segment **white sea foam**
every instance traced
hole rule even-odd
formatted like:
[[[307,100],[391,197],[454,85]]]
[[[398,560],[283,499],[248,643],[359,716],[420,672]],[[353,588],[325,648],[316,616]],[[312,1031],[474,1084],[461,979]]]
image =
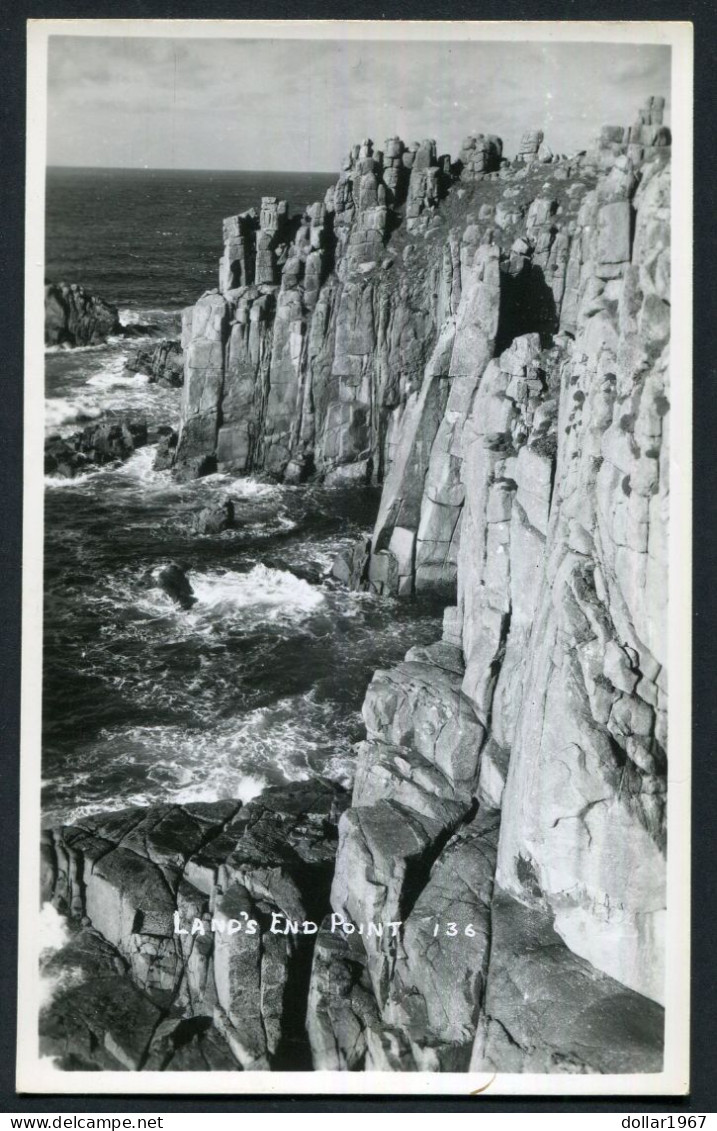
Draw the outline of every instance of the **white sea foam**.
[[[197,602],[189,609],[183,610],[159,587],[137,591],[136,582],[123,578],[117,580],[114,587],[113,599],[136,607],[139,612],[152,619],[159,618],[168,622],[165,628],[173,638],[186,639],[193,636],[225,636],[228,631],[253,630],[263,624],[299,623],[323,607],[326,598],[321,590],[289,572],[270,568],[259,563],[246,573],[218,570],[202,572],[190,571],[187,575]]]
[[[69,824],[98,811],[114,811],[132,806],[144,807],[159,803],[181,804],[237,799],[245,803],[260,795],[269,785],[311,780],[319,773],[349,785],[356,759],[349,733],[351,718],[346,716],[344,733],[336,734],[336,705],[329,701],[317,702],[312,692],[282,698],[271,704],[228,718],[215,719],[198,729],[172,725],[140,726],[102,731],[98,746],[78,754],[93,763],[92,776],[97,779],[99,764],[108,759],[115,773],[126,767],[128,788],[107,797],[104,790],[98,801],[75,805],[76,789],[68,783],[67,795],[59,802],[62,822]]]
[[[210,781],[198,783],[194,780],[172,794],[172,802],[178,804],[188,804],[194,802],[211,802],[222,799],[217,796],[217,786]],[[247,804],[262,793],[267,786],[267,781],[262,777],[244,774],[236,777],[235,782],[232,787],[231,799],[240,800],[243,804]]]
[[[124,367],[124,358],[113,362],[100,372],[87,380],[87,385],[104,390],[123,387],[131,390],[144,389],[151,383],[148,375],[126,371]]]
[[[177,804],[237,799],[245,803],[260,795],[268,786],[310,780],[320,774],[350,787],[355,765],[354,739],[360,720],[358,714],[343,714],[337,731],[337,705],[329,700],[317,701],[314,691],[290,696],[228,718],[214,715],[201,727],[166,725],[120,727],[102,731],[94,745],[77,750],[72,776],[55,793],[57,812],[47,811],[47,822],[71,824],[91,814],[162,803]],[[83,789],[84,803],[77,805],[76,770],[86,763],[94,790]],[[107,794],[101,766],[110,765],[114,774],[127,777],[125,787]]]
[[[128,327],[137,325],[154,324],[162,322],[181,324],[181,310],[172,311],[161,308],[149,308],[141,309],[119,308],[119,319],[121,324]]]
[[[120,466],[112,469],[113,474],[122,478],[135,480],[144,487],[163,489],[172,486],[171,474],[169,470],[156,471],[153,466],[157,451],[158,444],[142,446],[126,461]]]
[[[143,311],[134,310],[126,308],[121,308],[119,312],[119,318],[122,325],[129,326],[145,323],[147,312]]]
[[[70,936],[65,919],[50,902],[44,902],[41,909],[38,924],[39,939],[41,953],[55,951],[61,948],[68,941]]]
[[[126,736],[135,743],[145,741],[153,759],[147,766],[147,785],[145,789],[132,791],[75,807],[65,804],[56,818],[63,823],[72,824],[99,813],[117,812],[127,808],[144,808],[161,803],[183,805],[199,802],[208,803],[224,800],[239,800],[245,805],[262,793],[269,783],[266,779],[258,775],[244,772],[237,766],[222,758],[216,748],[208,754],[202,741],[192,740],[192,754],[184,747],[188,737],[174,728],[138,728]],[[137,757],[125,759],[120,755],[114,765],[135,764]],[[189,757],[190,765],[180,765],[180,759]]]
[[[271,484],[264,483],[251,477],[244,478],[231,478],[231,496],[246,499],[266,499],[278,496],[281,490],[279,486]]]
[[[64,489],[69,488],[80,488],[88,485],[96,475],[95,471],[90,473],[82,473],[71,478],[47,475],[44,478],[44,484],[46,488],[60,488]]]
[[[60,949],[70,940],[70,934],[66,921],[49,901],[42,904],[38,922],[38,933],[41,963],[46,963],[53,953]],[[83,976],[79,968],[65,968],[59,973],[50,973],[41,966],[39,981],[39,1005],[41,1009],[46,1008],[51,1002],[58,992],[81,983]]]
[[[170,471],[155,471],[153,465],[158,445],[146,445],[133,453],[128,460],[120,464],[115,463],[95,468],[70,478],[48,475],[44,477],[45,486],[51,488],[80,488],[90,485],[95,486],[111,477],[115,479],[134,481],[138,487],[150,490],[170,490],[173,486]]]
[[[45,346],[45,354],[56,354],[71,353],[73,356],[77,354],[94,352],[106,348],[106,344],[104,342],[91,345],[75,346],[65,343],[55,345]]]
[[[47,432],[56,432],[61,430],[65,425],[70,424],[88,423],[97,418],[101,415],[102,410],[96,401],[82,396],[74,398],[58,397],[48,398],[45,403],[45,423]]]
[[[192,480],[180,485],[186,490],[202,492],[206,489],[222,488],[226,498],[251,501],[256,500],[267,500],[280,497],[282,490],[280,485],[263,482],[250,476],[240,477],[228,472],[218,472]]]
[[[189,573],[189,579],[197,599],[197,616],[208,614],[213,616],[232,617],[245,614],[259,615],[261,619],[277,619],[283,617],[295,619],[309,615],[325,602],[324,595],[306,581],[287,571],[272,569],[260,563],[247,573],[210,571],[205,573]]]
[[[113,358],[90,376],[78,387],[77,392],[45,399],[45,434],[68,435],[105,414],[135,411],[166,423],[173,422],[179,414],[180,390],[151,383],[146,375],[126,371],[124,354]]]

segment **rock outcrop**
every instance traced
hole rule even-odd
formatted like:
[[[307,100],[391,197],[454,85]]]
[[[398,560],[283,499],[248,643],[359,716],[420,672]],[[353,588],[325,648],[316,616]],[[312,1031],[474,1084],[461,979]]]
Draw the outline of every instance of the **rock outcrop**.
[[[667,764],[667,561],[670,292],[670,140],[660,99],[650,99],[632,128],[606,127],[593,147],[571,159],[553,155],[539,129],[525,134],[516,161],[507,161],[498,138],[477,133],[465,139],[458,162],[438,156],[435,141],[355,145],[333,190],[297,218],[274,197],[226,223],[219,289],[203,296],[184,316],[185,383],[180,438],[166,453],[180,477],[210,469],[262,469],[293,482],[318,474],[327,482],[379,480],[384,487],[373,536],[340,555],[334,575],[355,588],[406,596],[430,587],[447,593],[442,639],[373,677],[366,694],[351,804],[328,784],[265,795],[248,806],[189,807],[90,819],[48,838],[47,890],[84,923],[70,945],[111,1002],[118,969],[139,989],[133,1040],[105,1027],[81,1058],[103,1068],[108,1056],[132,1068],[235,1064],[243,1068],[301,1066],[344,1071],[657,1072],[662,1064]],[[174,913],[257,922],[250,946],[234,947],[226,933],[173,939],[168,925]],[[48,1049],[66,1058],[75,1038],[64,1030],[61,996],[47,1014]],[[270,932],[273,914],[315,925],[308,942]],[[77,1029],[88,1031],[80,992]]]
[[[392,459],[392,445],[408,398],[421,384],[437,328],[436,290],[440,269],[432,250],[406,242],[406,232],[423,239],[437,215],[437,208],[455,176],[449,157],[437,157],[435,141],[427,140],[407,148],[399,138],[389,138],[380,152],[368,138],[350,151],[336,185],[319,201],[292,218],[286,202],[264,197],[260,208],[226,219],[218,288],[184,313],[185,395],[176,467],[210,455],[220,470],[264,470],[295,483],[316,472],[333,482],[383,480]],[[475,180],[499,161],[498,139],[487,141],[477,134],[465,168]]]
[[[336,840],[335,823],[348,798],[339,787],[315,783],[267,790],[260,799],[243,806],[233,801],[134,809],[82,819],[77,825],[45,834],[43,842],[43,897],[69,916],[71,935],[66,945],[46,957],[42,973],[54,985],[51,999],[41,1016],[41,1048],[67,1070],[251,1070],[311,1067],[304,1018],[313,938],[326,911]]]
[[[184,374],[183,355],[180,341],[172,339],[162,339],[152,346],[144,345],[135,347],[129,354],[125,363],[125,369],[129,372],[139,373],[148,377],[150,382],[170,387],[179,387],[183,384]]]
[[[122,329],[117,308],[88,292],[78,284],[50,283],[45,285],[45,345],[85,346],[101,344],[112,334],[120,333]]]
[[[110,420],[85,427],[82,431],[69,437],[52,436],[47,439],[45,446],[44,474],[60,478],[70,478],[101,466],[125,461],[148,442],[149,436],[146,421],[118,419],[114,421]]]

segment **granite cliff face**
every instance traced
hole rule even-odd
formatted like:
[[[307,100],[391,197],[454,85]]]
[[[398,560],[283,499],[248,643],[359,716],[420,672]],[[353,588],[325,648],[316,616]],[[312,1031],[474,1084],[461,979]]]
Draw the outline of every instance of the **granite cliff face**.
[[[465,139],[458,162],[438,156],[433,141],[407,148],[395,137],[377,154],[369,141],[353,149],[334,190],[295,221],[284,203],[265,197],[261,209],[226,221],[219,290],[207,294],[184,316],[185,386],[175,467],[181,475],[219,469],[260,469],[296,481],[313,472],[328,480],[381,481],[384,487],[373,537],[337,562],[335,574],[354,586],[400,595],[435,587],[448,595],[442,641],[409,651],[403,664],[375,674],[364,699],[365,740],[360,746],[351,805],[341,817],[331,892],[311,910],[317,923],[305,1023],[313,1067],[342,1070],[659,1071],[662,1057],[667,707],[666,652],[670,284],[670,136],[662,122],[663,100],[650,99],[633,127],[606,127],[593,148],[573,158],[553,157],[540,131],[525,133],[517,159],[507,163],[498,138],[477,134]],[[249,1017],[229,979],[222,1010]],[[246,897],[269,899],[244,869],[236,879]],[[230,821],[225,851],[236,853]]]
[[[637,139],[661,140],[661,127],[648,121],[625,135],[609,128],[581,163],[581,181],[595,178],[567,232],[560,224],[552,187],[529,205],[525,237],[512,244],[504,275],[496,242],[489,236],[461,274],[461,300],[441,330],[451,383],[446,406],[417,486],[410,478],[418,460],[396,461],[387,478],[371,560],[387,555],[388,573],[422,584],[456,561],[457,604],[446,609],[442,643],[408,653],[405,664],[375,675],[363,707],[368,736],[360,755],[352,805],[343,820],[331,903],[356,923],[382,914],[405,921],[400,940],[391,947],[369,944],[339,960],[364,966],[382,1022],[367,1033],[365,1063],[377,1068],[441,1067],[522,1070],[614,1071],[659,1065],[662,1027],[666,756],[666,571],[670,171],[666,153],[634,148]],[[499,349],[504,303],[527,268],[515,262],[520,254],[551,284],[558,332],[523,332]],[[471,925],[476,937],[445,937],[445,920]],[[400,519],[407,499],[415,503],[410,525]],[[430,414],[423,409],[415,428],[418,436]]]

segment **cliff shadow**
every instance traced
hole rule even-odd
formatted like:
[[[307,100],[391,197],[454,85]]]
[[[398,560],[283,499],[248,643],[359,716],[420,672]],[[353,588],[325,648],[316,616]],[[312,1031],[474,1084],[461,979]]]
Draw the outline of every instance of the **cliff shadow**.
[[[496,355],[500,355],[516,337],[530,333],[539,333],[542,347],[549,346],[558,328],[559,316],[553,293],[545,278],[543,267],[527,264],[520,273],[514,274],[502,269],[500,277],[500,301],[498,330],[496,340]]]

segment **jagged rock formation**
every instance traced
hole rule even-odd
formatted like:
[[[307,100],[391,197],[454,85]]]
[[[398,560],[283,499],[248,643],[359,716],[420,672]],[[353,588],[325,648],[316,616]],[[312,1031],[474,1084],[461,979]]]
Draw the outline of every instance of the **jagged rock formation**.
[[[180,387],[183,383],[184,374],[183,355],[180,341],[171,339],[163,339],[152,346],[138,346],[129,352],[124,368],[129,372],[139,373],[148,376],[151,383],[156,383],[170,387]]]
[[[335,823],[348,798],[341,788],[315,782],[271,789],[245,806],[233,801],[134,809],[82,819],[77,825],[44,834],[42,895],[72,917],[70,942],[47,959],[43,973],[56,984],[52,998],[41,1017],[41,1046],[67,1070],[227,1070],[311,1067],[303,1019],[313,937],[325,911],[336,843]]]
[[[633,161],[640,162],[652,148],[671,146],[671,131],[663,125],[665,102],[663,97],[654,96],[647,99],[645,104],[640,110],[634,124],[629,127],[605,126],[599,140],[599,148],[602,152],[603,161],[609,164],[612,157],[619,154],[627,154]]]
[[[122,329],[117,308],[88,292],[78,284],[53,283],[45,285],[45,345],[80,346],[102,344],[109,335],[119,333]]]
[[[352,148],[337,182],[323,201],[310,205],[301,216],[290,218],[287,202],[265,197],[260,208],[226,220],[218,290],[207,294],[184,313],[185,397],[175,466],[194,464],[201,458],[215,459],[220,470],[262,469],[297,482],[316,470],[330,481],[382,479],[390,463],[392,445],[409,395],[420,386],[437,327],[435,292],[438,263],[426,251],[405,242],[406,231],[423,238],[454,175],[449,157],[437,157],[435,140],[427,140],[407,148],[399,138],[389,138],[380,152],[369,139]],[[477,134],[464,167],[474,181],[497,164],[499,145]],[[403,226],[391,255],[386,251],[393,229]]]
[[[258,956],[230,961],[216,936],[213,975],[194,972],[194,950],[173,949],[171,1009],[144,1027],[169,1036],[159,1056],[150,1034],[131,1066],[177,1065],[186,1032],[203,1064],[228,1055],[244,1068],[285,1064],[286,985],[301,986],[309,1001],[305,1028],[290,1047],[319,1069],[636,1072],[661,1068],[667,721],[666,641],[670,289],[670,152],[661,99],[650,99],[635,126],[604,128],[594,147],[572,158],[554,157],[539,130],[526,134],[512,163],[492,136],[470,135],[455,165],[429,140],[408,147],[393,137],[376,153],[370,140],[352,148],[336,186],[297,220],[274,198],[226,224],[219,290],[204,295],[184,318],[185,382],[180,438],[166,453],[180,476],[211,468],[263,469],[297,482],[314,471],[328,481],[377,479],[384,485],[373,537],[342,556],[334,573],[353,586],[399,595],[441,586],[449,595],[441,642],[410,650],[402,664],[376,673],[368,689],[351,804],[339,821],[335,870],[332,824],[343,804],[329,788],[309,826],[318,857],[305,857],[304,818],[254,842],[252,830],[276,819],[270,792],[238,812],[222,810],[209,850],[190,840],[182,857],[159,858],[143,832],[139,851],[133,825],[162,829],[165,814],[140,815],[110,834],[102,817],[52,836],[51,890],[105,938],[93,943],[92,961],[101,971],[119,955],[141,989],[150,986],[139,898],[145,879],[125,881],[124,865],[106,881],[113,892],[131,890],[130,912],[94,901],[107,862],[138,853],[164,876],[166,908],[194,907],[231,914],[308,916],[318,925],[314,943],[301,949],[301,977],[289,975],[294,958],[262,931],[271,971]],[[187,807],[182,823],[215,820],[209,810]],[[284,854],[317,868],[305,884]],[[100,1035],[99,1044],[116,1059],[117,1037]],[[211,881],[196,859],[213,860]]]
[[[462,181],[474,181],[478,175],[498,170],[501,162],[503,145],[501,139],[494,135],[470,134],[463,140],[459,156],[460,170],[460,177]]]
[[[44,474],[62,478],[72,478],[94,468],[126,460],[148,442],[149,436],[146,422],[133,420],[116,420],[87,426],[80,432],[66,438],[55,436],[49,437],[45,443]]]

